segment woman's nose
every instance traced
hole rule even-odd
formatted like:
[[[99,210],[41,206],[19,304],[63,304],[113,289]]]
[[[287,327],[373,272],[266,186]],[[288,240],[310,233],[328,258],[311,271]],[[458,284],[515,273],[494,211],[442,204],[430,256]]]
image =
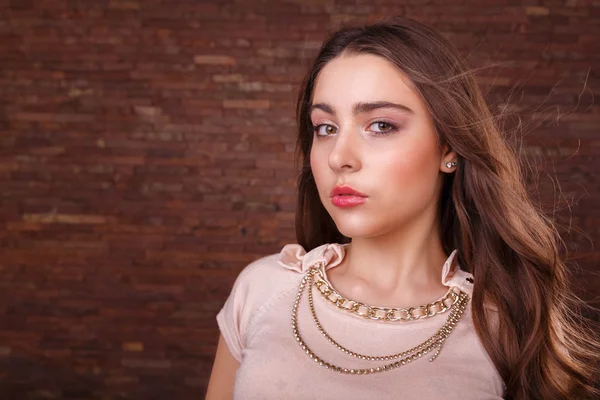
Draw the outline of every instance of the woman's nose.
[[[350,170],[355,170],[360,169],[359,146],[357,135],[348,128],[344,130],[340,130],[334,138],[335,142],[329,154],[329,165],[331,169],[335,171]]]

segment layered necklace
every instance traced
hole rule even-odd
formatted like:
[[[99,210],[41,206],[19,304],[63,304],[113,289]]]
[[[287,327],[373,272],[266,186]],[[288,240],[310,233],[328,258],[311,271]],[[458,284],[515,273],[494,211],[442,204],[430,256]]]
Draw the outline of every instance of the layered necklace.
[[[419,307],[403,308],[388,308],[371,306],[345,298],[327,283],[321,271],[325,267],[325,263],[320,263],[315,266],[311,267],[300,283],[292,311],[292,330],[296,340],[304,352],[317,364],[327,369],[344,374],[354,374],[358,375],[378,373],[389,371],[422,358],[426,355],[433,352],[428,361],[432,362],[437,358],[445,341],[452,331],[464,312],[469,296],[455,287],[449,289],[448,293],[440,300]],[[350,350],[338,343],[325,331],[317,317],[313,302],[313,281],[315,286],[324,297],[341,309],[364,318],[389,322],[403,322],[426,318],[449,311],[445,324],[437,332],[422,343],[408,350],[396,354],[381,356],[364,355]],[[336,349],[354,358],[363,360],[385,362],[373,368],[348,368],[335,365],[326,361],[314,353],[306,344],[300,334],[297,321],[298,309],[304,289],[308,285],[309,305],[313,320],[319,331]]]

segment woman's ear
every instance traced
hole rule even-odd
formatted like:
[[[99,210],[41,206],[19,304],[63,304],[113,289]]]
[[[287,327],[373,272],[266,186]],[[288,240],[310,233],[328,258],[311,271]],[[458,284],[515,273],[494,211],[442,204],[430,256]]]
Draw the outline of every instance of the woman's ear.
[[[442,155],[440,167],[440,171],[446,173],[451,173],[455,171],[457,166],[457,156],[456,152],[451,149],[446,143],[442,147]]]

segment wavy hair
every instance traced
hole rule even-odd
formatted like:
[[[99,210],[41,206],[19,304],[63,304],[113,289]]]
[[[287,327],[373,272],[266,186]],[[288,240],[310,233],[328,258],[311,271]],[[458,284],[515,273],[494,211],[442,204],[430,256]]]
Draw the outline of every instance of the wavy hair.
[[[297,240],[307,251],[325,243],[348,243],[350,239],[342,235],[320,201],[310,165],[310,154],[313,138],[312,126],[309,113],[316,79],[323,67],[334,58],[347,54],[370,54],[385,58],[411,79],[414,88],[424,101],[435,123],[440,145],[446,144],[458,154],[455,174],[445,174],[438,209],[443,247],[448,252],[458,248],[458,260],[462,268],[473,274],[475,283],[472,301],[473,318],[476,331],[506,385],[506,396],[510,399],[566,399],[589,398],[599,394],[593,386],[598,373],[599,341],[588,321],[577,311],[585,304],[575,296],[570,285],[564,244],[553,221],[532,201],[526,190],[523,167],[515,148],[507,140],[485,101],[471,70],[452,44],[429,27],[410,19],[394,18],[374,24],[340,29],[326,40],[301,85],[296,108],[298,127],[297,147],[301,170],[298,180],[298,199],[296,221]],[[484,306],[484,302],[493,304],[496,312]]]

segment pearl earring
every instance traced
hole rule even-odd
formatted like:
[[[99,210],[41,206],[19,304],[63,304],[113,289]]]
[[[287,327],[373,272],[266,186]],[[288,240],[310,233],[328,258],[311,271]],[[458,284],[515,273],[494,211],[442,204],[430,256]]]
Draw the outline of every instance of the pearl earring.
[[[457,163],[453,161],[454,162],[447,162],[446,164],[447,168],[451,168],[456,166],[457,164]]]

